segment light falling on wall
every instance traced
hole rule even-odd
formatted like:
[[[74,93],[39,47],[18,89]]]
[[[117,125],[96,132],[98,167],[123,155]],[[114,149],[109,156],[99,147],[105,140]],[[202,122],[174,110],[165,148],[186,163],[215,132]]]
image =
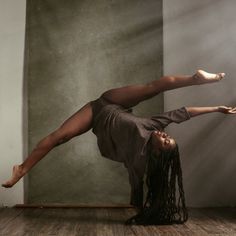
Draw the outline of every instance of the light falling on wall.
[[[202,68],[209,71],[218,72],[226,72],[226,78],[219,83],[210,85],[189,87],[165,93],[164,99],[165,103],[165,110],[169,110],[181,106],[206,106],[225,105],[236,106],[236,98],[235,87],[236,87],[234,58],[236,53],[236,17],[234,13],[236,2],[231,0],[221,1],[210,0],[200,1],[177,0],[175,1],[168,0],[163,2],[164,32],[164,70],[165,74],[193,74],[197,69]],[[235,130],[236,120],[236,116],[220,114],[209,114],[194,118],[184,124],[172,126],[167,130],[177,139],[180,146],[181,154],[183,165],[185,189],[187,198],[187,204],[191,206],[229,206],[236,205],[236,189],[231,187],[236,185],[236,153],[235,146],[236,134]]]

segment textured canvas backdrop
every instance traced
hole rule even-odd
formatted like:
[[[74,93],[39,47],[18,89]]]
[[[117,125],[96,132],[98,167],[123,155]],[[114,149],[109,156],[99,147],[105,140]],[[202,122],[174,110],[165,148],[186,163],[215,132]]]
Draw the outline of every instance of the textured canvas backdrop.
[[[26,75],[28,86],[29,149],[30,152],[40,139],[57,128],[61,123],[87,102],[96,98],[105,90],[115,87],[144,82],[159,78],[162,73],[162,1],[152,0],[96,0],[27,0]],[[100,154],[96,144],[96,138],[90,131],[82,136],[75,138],[69,142],[52,150],[45,159],[35,166],[29,174],[26,186],[28,203],[103,204],[112,204],[129,203],[130,190],[127,171],[123,165],[103,158]],[[163,104],[161,95],[137,106],[134,112],[140,115],[150,115],[162,111]]]

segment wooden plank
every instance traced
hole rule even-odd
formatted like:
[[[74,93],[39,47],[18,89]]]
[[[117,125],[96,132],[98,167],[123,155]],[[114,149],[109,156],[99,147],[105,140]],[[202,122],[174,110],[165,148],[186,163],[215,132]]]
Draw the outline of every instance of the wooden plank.
[[[4,210],[6,207],[0,207],[0,212]]]
[[[165,235],[174,235],[178,236],[178,233],[174,231],[174,233],[170,231],[170,227],[168,225],[168,231],[164,232],[164,235],[162,230],[159,230],[159,226],[153,225],[148,226],[138,225],[132,225],[130,226],[129,226],[133,233],[138,236],[146,236],[150,235],[154,236]],[[127,217],[125,218],[127,219],[136,214],[135,210],[130,209],[126,210],[126,212]],[[167,233],[169,234],[166,234]]]
[[[112,219],[110,218],[108,213],[109,209],[94,209],[94,212],[97,218],[96,225],[95,224],[96,229],[96,233],[97,235],[110,236],[115,235],[113,234],[112,225]]]
[[[124,230],[125,236],[127,235],[130,236],[140,236],[144,235],[143,236],[147,235],[147,231],[146,233],[143,229],[143,225],[141,228],[140,226],[128,225],[124,225]],[[124,221],[125,221],[136,214],[136,210],[134,209],[126,209],[124,212]],[[140,227],[140,230],[138,230],[139,228]]]
[[[165,225],[159,226],[152,225],[148,226],[134,225],[125,225],[124,222],[129,218],[135,214],[135,209],[131,208],[126,209],[124,208],[72,208],[68,209],[62,208],[47,208],[43,209],[35,208],[27,208],[23,209],[15,208],[5,208],[0,210],[0,235],[62,235],[68,235],[73,236],[77,235],[86,236],[100,235],[104,236],[108,235],[111,236],[116,235],[123,236],[134,236],[157,235],[192,236],[218,235],[231,236],[236,235],[236,208],[230,209],[225,208],[217,209],[191,209],[189,219],[184,225]]]
[[[190,209],[189,210],[189,217],[188,221],[184,224],[188,229],[188,233],[189,231],[193,234],[191,235],[198,235],[205,236],[210,235],[200,226],[202,225],[204,220],[199,214],[199,209],[196,209],[192,208]]]
[[[7,222],[1,230],[1,235],[24,235],[29,232],[31,232],[35,230],[35,227],[34,227],[37,221],[37,219],[38,215],[42,212],[38,209],[24,209],[23,211],[11,220]],[[13,209],[11,210],[15,210],[17,209]]]
[[[184,236],[189,236],[187,235],[191,236],[194,235],[194,231],[192,231],[185,223],[183,224],[174,224],[173,227],[174,227],[176,232],[178,232],[179,235]]]
[[[0,232],[5,228],[8,223],[9,223],[13,220],[19,215],[23,212],[23,209],[7,208],[1,208],[0,215]]]
[[[113,235],[118,235],[122,236],[127,235],[127,233],[125,227],[125,219],[126,221],[125,213],[125,209],[121,209],[122,208],[118,209],[106,209],[109,211],[107,211],[109,219],[109,224],[113,225],[112,226],[112,231]]]
[[[63,217],[61,217],[60,222],[60,227],[58,230],[58,234],[59,236],[68,235],[72,236],[81,235],[80,232],[80,222],[83,218],[81,216],[82,211],[86,210],[84,209],[83,208],[81,212],[80,209],[75,208],[77,209],[65,209],[63,212]]]
[[[206,214],[208,212],[202,208],[200,209],[195,209],[194,214],[196,214],[196,215],[201,222],[200,226],[206,233],[211,234],[224,234],[224,232],[219,224],[218,220],[216,218],[214,219],[210,216]]]
[[[166,235],[173,236],[171,235],[181,236],[181,235],[176,229],[174,225],[155,225],[157,226],[152,226],[152,229],[157,233],[160,235]]]
[[[229,208],[226,211],[226,208],[205,208],[200,210],[202,212],[214,221],[217,226],[217,227],[221,232],[219,233],[226,234],[230,234],[234,233],[236,236],[236,212]]]
[[[92,236],[96,235],[96,227],[97,219],[96,215],[94,211],[96,209],[92,208],[85,208],[83,209],[78,209],[77,216],[77,223],[75,226],[75,228],[78,233],[77,235],[80,236],[86,236],[84,235]]]
[[[236,232],[236,221],[235,216],[236,216],[235,212],[235,208],[231,208],[231,211],[232,215],[230,219],[229,215],[229,211],[221,217],[219,211],[221,212],[225,210],[227,208],[199,208],[201,209],[196,208],[192,208],[190,211],[190,218],[186,224],[191,230],[193,234],[210,235],[212,234],[217,235],[224,235],[233,233],[236,235],[235,230]],[[219,214],[216,213],[218,212]]]
[[[35,232],[32,232],[32,235],[37,232],[37,235],[84,235],[83,233],[87,232],[88,233],[89,228],[82,228],[87,225],[86,224],[89,218],[93,224],[94,223],[92,220],[92,214],[90,214],[91,209],[66,209],[54,208],[56,209],[49,208],[51,209],[47,208],[45,209],[40,209],[43,213],[38,217],[38,221],[36,226],[35,224]],[[92,231],[91,229],[90,232]]]
[[[178,233],[173,225],[144,225],[146,226],[139,225],[135,225],[131,227],[135,235],[141,235],[139,236],[146,235],[151,235],[155,236],[164,235],[169,235],[180,236],[182,235]],[[133,214],[130,214],[128,218],[132,216],[133,215],[135,215],[135,211],[133,209]],[[131,212],[132,210],[130,209],[129,211]]]

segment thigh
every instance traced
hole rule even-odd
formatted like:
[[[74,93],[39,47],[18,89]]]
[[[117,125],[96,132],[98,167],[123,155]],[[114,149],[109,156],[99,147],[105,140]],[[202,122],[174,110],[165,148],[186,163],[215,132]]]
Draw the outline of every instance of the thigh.
[[[62,138],[67,140],[79,135],[80,135],[86,132],[92,128],[92,118],[93,118],[91,102],[90,102],[85,105],[79,110],[66,120],[63,123],[58,130],[58,132]]]
[[[121,105],[128,108],[136,105],[141,102],[154,96],[159,92],[152,87],[154,86],[150,86],[147,84],[141,84],[139,85],[132,85],[119,88],[112,89],[107,91],[102,94],[102,97],[111,102],[117,104]]]

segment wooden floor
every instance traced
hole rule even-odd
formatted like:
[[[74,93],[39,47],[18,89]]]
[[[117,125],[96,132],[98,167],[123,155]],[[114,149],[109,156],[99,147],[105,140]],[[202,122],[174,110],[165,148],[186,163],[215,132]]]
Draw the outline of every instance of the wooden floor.
[[[158,226],[125,226],[123,222],[134,214],[134,209],[130,208],[52,208],[0,208],[0,235],[5,235],[9,236],[16,235],[64,235],[68,236],[75,235],[87,236],[91,235],[108,236],[119,235],[117,236],[127,235],[131,236],[134,235],[138,236],[155,235],[164,235],[168,236],[175,235],[191,236],[218,235],[225,235],[236,236],[236,208],[218,208],[196,209],[189,209],[190,218],[184,225]]]

